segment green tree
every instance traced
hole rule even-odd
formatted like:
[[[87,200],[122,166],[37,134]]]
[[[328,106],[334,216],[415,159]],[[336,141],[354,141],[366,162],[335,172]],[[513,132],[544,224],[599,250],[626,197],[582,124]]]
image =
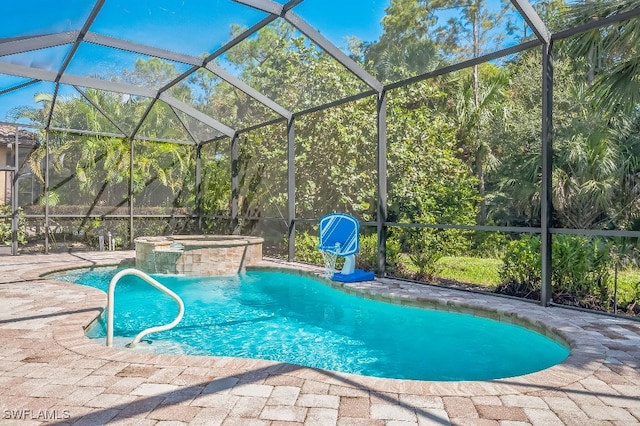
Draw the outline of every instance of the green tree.
[[[556,226],[578,228],[602,228],[629,229],[638,215],[638,191],[635,177],[639,170],[640,151],[635,131],[638,127],[637,114],[626,114],[620,111],[614,116],[603,112],[591,89],[593,82],[588,80],[583,58],[576,56],[566,47],[574,44],[572,39],[569,43],[559,43],[554,63],[553,203]],[[512,82],[507,88],[513,115],[519,120],[498,120],[495,135],[503,141],[505,151],[509,154],[496,172],[500,185],[500,196],[508,208],[496,214],[509,223],[535,225],[539,220],[541,177],[540,90],[539,51],[531,51],[523,54],[508,66]]]
[[[339,106],[296,119],[296,167],[298,215],[315,217],[337,209],[368,217],[372,215],[376,180],[372,173],[375,163],[370,153],[375,144],[375,109],[371,99]],[[225,67],[234,67],[243,81],[288,109],[296,111],[361,92],[366,86],[342,65],[321,50],[286,22],[279,21],[260,30],[256,37],[246,40],[227,52]],[[243,133],[239,143],[239,215],[285,217],[287,193],[287,149],[286,126],[284,122]],[[264,112],[229,92],[231,105],[218,107],[211,99],[227,90],[207,73],[198,76],[198,84],[205,89],[196,102],[206,106],[212,116],[216,107],[220,114],[267,117]],[[242,28],[234,28],[235,34]]]
[[[129,142],[123,139],[89,135],[85,136],[61,133],[49,140],[51,166],[50,187],[58,204],[89,205],[91,210],[96,204],[122,205],[127,197],[129,172]],[[194,156],[184,152],[185,147],[177,144],[157,144],[145,142],[144,155],[137,155],[134,176],[134,193],[141,194],[138,200],[141,205],[148,205],[150,201],[148,193],[156,191],[156,199],[165,197],[166,201],[158,202],[164,205],[183,204],[186,192],[182,190],[183,185],[193,181],[190,171],[194,169]],[[107,118],[83,98],[79,97],[57,98],[52,117],[53,125],[65,128],[109,132],[115,129]],[[151,102],[147,99],[87,88],[84,94],[102,109],[123,130],[130,131],[135,127]],[[147,115],[148,127],[155,129],[151,136],[165,138],[176,137],[184,134],[184,129],[174,112],[165,104],[160,103]],[[139,60],[131,73],[125,73],[124,78],[139,84],[147,80],[150,84],[176,75],[175,67],[171,64],[156,60],[145,61]],[[36,100],[41,104],[41,108],[22,108],[12,112],[17,117],[26,117],[46,125],[53,97],[49,94],[38,94]],[[44,182],[43,172],[45,153],[45,146],[40,146],[30,158],[32,171]]]
[[[500,114],[503,103],[502,89],[507,79],[494,67],[486,65],[482,67],[476,64],[472,67],[471,80],[468,84],[465,78],[456,93],[456,111],[459,118],[459,142],[469,156],[468,161],[473,165],[478,181],[478,189],[481,199],[478,214],[478,224],[483,225],[487,221],[486,192],[486,168],[493,169],[497,160],[493,153],[493,145],[488,135],[490,129],[488,125],[493,115]],[[460,12],[436,29],[440,38],[443,51],[457,61],[478,57],[490,50],[497,50],[505,37],[503,31],[495,31],[495,27],[507,29],[509,25],[505,17],[510,6],[510,2],[503,2],[501,9],[497,11],[491,10],[485,0],[433,0],[432,4],[435,9],[453,9]],[[481,69],[489,72],[481,80]]]
[[[395,90],[390,96],[388,111],[389,116],[388,133],[389,215],[391,221],[410,223],[471,225],[475,224],[478,200],[477,181],[469,168],[458,156],[458,144],[456,138],[456,127],[445,115],[434,108],[446,95],[425,81],[418,84]],[[398,237],[418,270],[417,279],[430,279],[437,274],[436,261],[444,255],[456,255],[469,249],[469,241],[464,231],[411,228],[405,228]]]
[[[334,211],[343,211],[367,221],[374,220],[377,180],[375,152],[377,148],[377,136],[375,118],[375,100],[370,98],[321,111],[301,117],[298,123],[299,134],[296,139],[296,197],[298,214],[307,218],[319,217]]]
[[[381,22],[384,30],[378,41],[364,43],[356,40],[352,40],[352,51],[362,52],[356,55],[379,80],[386,82],[393,82],[430,71],[438,67],[444,61],[438,50],[438,44],[429,32],[435,22],[424,1],[416,0],[392,0]]]
[[[246,40],[228,51],[225,58],[240,72],[241,79],[257,90],[291,111],[298,111],[362,92],[369,89],[363,82],[285,21],[277,21],[259,30],[256,36]],[[242,29],[236,28],[234,33]]]
[[[604,110],[615,114],[618,110],[629,112],[635,110],[640,103],[640,33],[640,18],[637,17],[617,24],[583,33],[573,39],[568,49],[570,55],[584,59],[584,71],[591,90],[599,107]],[[640,0],[594,1],[583,1],[572,6],[569,13],[569,22],[574,25],[612,16],[640,7]]]
[[[505,88],[508,82],[508,75],[501,69],[492,65],[486,64],[482,67],[485,77],[476,87],[476,74],[475,69],[472,74],[465,72],[458,73],[458,81],[454,80],[456,91],[451,97],[454,104],[449,114],[455,122],[458,145],[462,151],[461,156],[473,170],[478,180],[478,191],[480,198],[477,221],[481,225],[486,224],[488,216],[487,201],[487,174],[494,171],[499,165],[501,159],[496,155],[500,150],[501,141],[495,138],[495,121],[504,121],[503,116],[508,120],[509,114],[509,107],[506,101],[506,93]]]

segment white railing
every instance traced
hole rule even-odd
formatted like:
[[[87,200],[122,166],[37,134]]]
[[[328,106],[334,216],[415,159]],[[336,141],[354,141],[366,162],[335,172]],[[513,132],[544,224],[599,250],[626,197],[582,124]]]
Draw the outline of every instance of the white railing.
[[[126,275],[132,275],[137,276],[156,288],[160,290],[175,300],[180,308],[177,316],[172,322],[165,325],[148,328],[139,333],[127,347],[134,347],[145,336],[152,333],[169,330],[180,322],[184,313],[184,303],[178,295],[145,273],[137,269],[129,268],[119,272],[111,279],[108,290],[107,323],[107,333],[106,344],[108,347],[112,346],[113,338],[114,303],[115,287],[120,278]]]

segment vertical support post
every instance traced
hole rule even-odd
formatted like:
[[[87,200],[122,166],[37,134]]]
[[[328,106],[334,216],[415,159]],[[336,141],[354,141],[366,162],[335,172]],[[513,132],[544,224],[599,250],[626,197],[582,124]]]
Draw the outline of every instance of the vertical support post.
[[[195,185],[196,197],[195,206],[197,218],[197,223],[196,225],[198,234],[202,234],[202,193],[201,189],[202,183],[202,178],[201,151],[202,145],[197,143],[196,148],[196,156]]]
[[[49,242],[50,224],[49,214],[50,180],[49,175],[50,163],[49,165],[50,148],[49,146],[50,140],[49,136],[50,134],[49,130],[45,130],[45,185],[44,189],[45,199],[45,223],[44,227],[45,231],[45,254],[49,254],[49,248],[50,240]]]
[[[15,129],[14,150],[14,163],[11,187],[12,201],[12,219],[11,223],[12,227],[12,250],[11,248],[12,255],[18,255],[18,243],[17,239],[18,233],[18,189],[19,167],[19,129],[16,125]]]
[[[135,146],[133,137],[129,138],[130,144],[130,173],[128,194],[129,204],[129,237],[130,249],[134,248],[134,186],[134,146]]]
[[[541,256],[542,262],[541,275],[541,298],[540,302],[542,306],[548,306],[552,300],[552,283],[551,279],[552,265],[552,236],[550,232],[552,225],[552,166],[553,150],[552,146],[553,90],[553,67],[552,42],[542,45],[542,151],[541,212]]]
[[[231,140],[231,176],[232,180],[231,185],[231,222],[232,234],[239,234],[239,223],[238,219],[239,209],[239,136],[236,132]]]
[[[288,239],[288,261],[291,262],[295,260],[295,175],[295,124],[293,116],[287,123],[287,193]]]
[[[378,277],[384,277],[386,266],[386,223],[388,214],[387,197],[387,127],[386,123],[387,117],[387,108],[386,104],[387,96],[387,92],[383,90],[378,94],[377,105],[377,121],[378,139],[377,156],[378,190],[377,224],[378,248],[377,263]]]

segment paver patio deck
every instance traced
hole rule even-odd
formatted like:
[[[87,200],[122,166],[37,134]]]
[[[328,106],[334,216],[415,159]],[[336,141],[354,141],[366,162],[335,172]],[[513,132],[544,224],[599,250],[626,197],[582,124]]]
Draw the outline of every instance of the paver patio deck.
[[[105,347],[85,337],[83,328],[103,310],[107,298],[100,290],[41,278],[42,273],[65,268],[116,264],[135,255],[131,252],[83,252],[79,253],[0,257],[0,424],[29,425],[33,424],[204,425],[443,425],[623,425],[640,424],[640,322],[557,308],[544,308],[521,301],[385,279],[370,283],[345,285],[347,291],[407,304],[422,303],[433,307],[468,312],[481,310],[490,316],[518,323],[527,323],[547,333],[563,335],[573,350],[566,362],[543,371],[509,379],[474,382],[435,382],[371,378],[266,361],[231,358],[149,354]]]

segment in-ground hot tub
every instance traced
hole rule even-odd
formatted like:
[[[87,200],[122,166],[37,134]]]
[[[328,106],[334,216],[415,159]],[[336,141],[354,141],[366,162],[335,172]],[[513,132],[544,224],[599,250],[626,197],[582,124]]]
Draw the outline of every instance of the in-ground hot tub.
[[[163,273],[193,275],[231,275],[244,271],[246,266],[257,265],[262,259],[262,248],[263,238],[250,236],[226,235],[176,235],[172,236],[152,237],[139,237],[135,239],[136,261],[137,268],[149,273]]]

